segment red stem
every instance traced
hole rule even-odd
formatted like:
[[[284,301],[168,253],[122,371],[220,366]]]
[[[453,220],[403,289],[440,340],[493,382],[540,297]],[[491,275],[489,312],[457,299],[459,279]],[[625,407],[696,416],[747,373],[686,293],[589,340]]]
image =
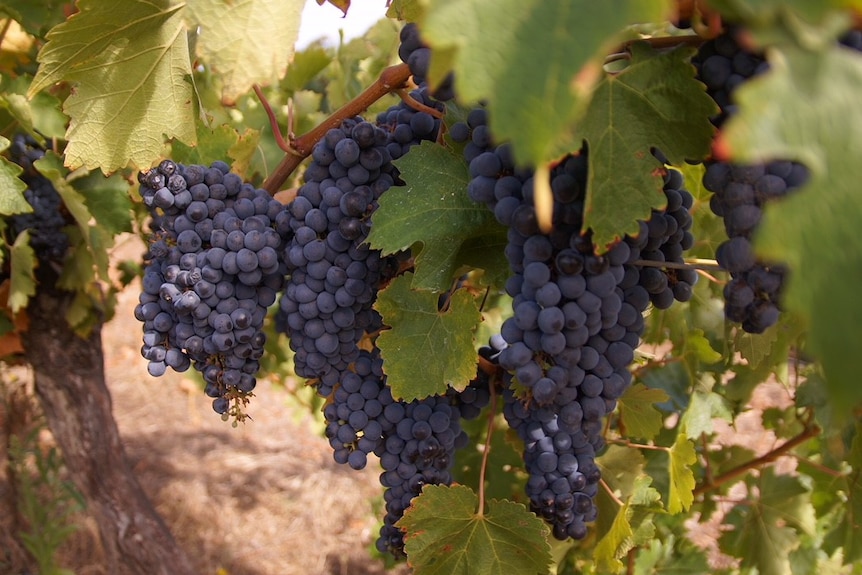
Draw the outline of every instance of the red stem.
[[[752,469],[758,468],[768,463],[772,462],[780,456],[784,454],[819,434],[821,430],[818,426],[812,425],[780,446],[761,456],[731,469],[724,473],[716,477],[711,481],[698,486],[693,493],[696,496],[715,489]]]
[[[272,194],[276,193],[290,175],[311,152],[314,146],[326,133],[330,129],[338,127],[342,121],[362,113],[375,102],[384,96],[402,87],[410,76],[410,72],[407,64],[400,64],[384,69],[379,78],[367,89],[335,112],[314,129],[290,142],[290,150],[263,184],[263,188]]]

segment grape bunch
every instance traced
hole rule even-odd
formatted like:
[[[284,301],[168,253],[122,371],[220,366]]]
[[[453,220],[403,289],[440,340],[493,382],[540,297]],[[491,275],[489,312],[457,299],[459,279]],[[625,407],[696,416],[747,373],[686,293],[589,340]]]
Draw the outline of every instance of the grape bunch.
[[[398,270],[398,258],[383,258],[378,250],[371,249],[366,242],[370,227],[370,216],[377,206],[377,198],[394,184],[397,174],[388,151],[389,135],[382,129],[357,118],[345,120],[338,128],[331,129],[313,149],[311,162],[305,172],[305,182],[287,209],[292,237],[285,248],[284,257],[289,277],[281,299],[277,322],[278,329],[287,334],[294,354],[295,372],[302,377],[316,381],[319,394],[327,398],[350,364],[359,357],[359,341],[365,335],[381,328],[380,316],[372,307],[380,284]]]
[[[411,22],[405,25],[400,32],[400,43],[398,51],[399,58],[409,66],[411,73],[416,84],[420,86],[427,83],[427,79],[431,56],[431,49],[423,42],[417,25]],[[441,101],[447,101],[455,98],[454,83],[454,76],[450,73],[432,92],[433,97]]]
[[[142,289],[134,314],[144,327],[142,354],[149,362],[147,371],[154,376],[162,376],[168,367],[182,373],[192,366],[201,372],[206,383],[205,393],[213,399],[213,409],[218,413],[228,413],[231,399],[243,398],[254,389],[266,338],[262,330],[267,308],[274,303],[283,283],[285,271],[279,255],[291,233],[285,208],[265,191],[245,183],[222,162],[214,162],[211,167],[178,164],[166,159],[156,168],[139,174],[141,197],[152,213],[151,232]]]
[[[709,203],[713,212],[723,218],[725,229],[730,239],[717,247],[716,258],[721,267],[731,273],[731,279],[724,287],[725,315],[729,320],[740,323],[745,332],[760,333],[777,322],[780,312],[782,290],[788,270],[783,264],[761,261],[753,252],[751,238],[761,220],[763,207],[766,203],[785,196],[803,185],[808,178],[808,170],[799,163],[787,161],[775,161],[759,165],[740,165],[721,162],[710,162],[703,178],[704,187],[714,193]]]
[[[403,532],[395,526],[424,485],[450,484],[452,480],[451,472],[455,451],[468,445],[468,437],[461,427],[461,419],[474,419],[490,401],[489,375],[479,370],[476,378],[460,393],[450,389],[447,393],[409,402],[394,402],[386,406],[379,419],[388,427],[377,452],[383,471],[380,476],[380,482],[385,487],[384,495],[386,514],[375,546],[382,553],[389,553],[397,558],[404,557]]]
[[[389,142],[386,146],[392,160],[400,158],[413,146],[425,141],[436,142],[440,129],[441,123],[440,119],[427,112],[414,109],[405,102],[402,101],[377,115],[376,124],[389,133]],[[408,93],[410,97],[417,102],[442,113],[444,105],[431,97],[427,86],[422,86]]]
[[[730,320],[741,324],[742,329],[750,333],[760,333],[777,322],[780,313],[782,292],[788,270],[782,263],[762,261],[754,254],[751,239],[760,222],[764,205],[785,196],[803,185],[809,177],[808,169],[801,164],[789,161],[774,161],[763,164],[743,165],[719,161],[708,161],[703,180],[704,187],[713,193],[710,202],[711,210],[722,219],[729,239],[717,247],[716,258],[720,266],[730,273],[731,279],[724,288],[725,316]],[[763,56],[747,50],[736,41],[736,31],[732,29],[701,46],[693,61],[698,71],[698,77],[707,85],[707,91],[720,107],[720,113],[711,120],[719,128],[735,111],[733,93],[745,80],[767,71],[768,65]]]
[[[524,461],[530,478],[526,489],[533,511],[548,520],[557,539],[585,537],[587,523],[595,518],[594,498],[600,474],[593,459],[604,446],[603,422],[633,378],[628,370],[643,329],[643,312],[650,303],[662,309],[676,300],[689,300],[697,275],[691,270],[664,270],[666,262],[682,263],[682,252],[691,246],[691,195],[683,189],[681,173],[666,169],[664,190],[668,205],[664,211],[654,210],[649,221],[641,223],[639,236],[624,238],[604,254],[597,253],[589,231],[582,233],[588,162],[587,149],[567,157],[552,168],[553,228],[549,235],[539,231],[533,199],[534,189],[533,170],[515,167],[508,144],[495,146],[487,127],[487,113],[479,107],[468,114],[466,123],[453,125],[449,133],[456,142],[462,142],[471,177],[467,192],[472,200],[486,204],[508,231],[506,254],[512,273],[506,285],[514,314],[502,324],[500,350],[495,361],[514,377],[504,394],[506,419],[525,441]]]
[[[69,247],[69,239],[63,228],[67,225],[62,199],[50,181],[36,170],[32,163],[44,156],[45,152],[32,137],[17,133],[13,138],[9,153],[12,161],[22,167],[23,171],[20,177],[27,185],[27,189],[23,192],[26,200],[33,208],[33,212],[13,215],[8,220],[13,238],[27,229],[30,233],[29,242],[39,261],[61,263]]]
[[[333,129],[315,146],[304,183],[287,209],[293,236],[284,251],[289,277],[280,305],[277,326],[288,334],[297,374],[315,381],[318,393],[330,399],[324,410],[326,430],[335,461],[357,469],[365,468],[369,454],[379,455],[383,471],[379,479],[385,488],[386,513],[377,544],[380,551],[403,557],[403,533],[394,526],[424,484],[450,484],[454,450],[467,440],[461,429],[459,405],[463,405],[467,416],[475,417],[488,399],[487,387],[473,386],[464,391],[407,402],[394,399],[383,372],[383,362],[374,343],[374,335],[382,326],[380,315],[371,307],[381,285],[399,271],[400,258],[383,258],[366,244],[371,218],[381,194],[400,181],[390,159],[401,156],[421,140],[436,140],[440,121],[425,112],[416,112],[402,103],[381,114],[376,127],[358,118],[344,121],[339,128]],[[413,98],[427,105],[437,106],[424,88],[413,92]],[[368,337],[372,351],[358,347],[362,337]]]

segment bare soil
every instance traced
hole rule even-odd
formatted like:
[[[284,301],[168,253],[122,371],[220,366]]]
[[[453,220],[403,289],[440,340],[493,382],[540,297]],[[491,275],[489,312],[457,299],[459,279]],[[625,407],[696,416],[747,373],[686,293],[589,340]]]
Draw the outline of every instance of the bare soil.
[[[327,441],[320,434],[319,414],[311,414],[296,403],[276,381],[260,381],[248,410],[254,420],[234,428],[212,411],[211,402],[191,380],[173,371],[158,379],[151,377],[140,354],[141,326],[132,316],[138,291],[134,285],[120,294],[116,317],[104,327],[103,336],[107,382],[112,395],[113,409],[129,460],[144,489],[201,575],[276,575],[309,574],[356,575],[408,572],[404,565],[387,571],[381,559],[371,557],[382,505],[382,488],[378,482],[379,466],[371,464],[360,473],[334,462]],[[79,529],[61,550],[61,565],[80,575],[107,574],[94,521],[82,514],[75,517]],[[16,555],[5,520],[6,510],[0,510],[0,550]],[[4,476],[0,473],[0,494],[4,493]]]

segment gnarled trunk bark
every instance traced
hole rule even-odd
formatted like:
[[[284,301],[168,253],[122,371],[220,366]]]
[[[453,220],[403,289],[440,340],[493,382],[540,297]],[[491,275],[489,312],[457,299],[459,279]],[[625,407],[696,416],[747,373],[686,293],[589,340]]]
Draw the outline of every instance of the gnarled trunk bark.
[[[62,451],[71,478],[88,503],[88,509],[96,519],[111,573],[126,572],[150,575],[185,575],[194,573],[190,561],[179,547],[132,472],[121,443],[117,426],[113,417],[110,394],[105,383],[101,335],[99,326],[85,340],[76,335],[64,319],[73,295],[50,288],[54,284],[43,280],[29,306],[30,327],[23,338],[27,359],[34,369],[36,390],[51,430]]]

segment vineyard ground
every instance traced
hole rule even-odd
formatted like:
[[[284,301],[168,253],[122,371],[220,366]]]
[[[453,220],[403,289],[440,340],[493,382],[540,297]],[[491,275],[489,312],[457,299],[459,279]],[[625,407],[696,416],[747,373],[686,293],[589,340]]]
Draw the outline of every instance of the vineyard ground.
[[[171,372],[159,379],[150,377],[140,353],[141,327],[132,315],[138,292],[137,283],[120,294],[116,316],[103,330],[107,382],[112,396],[114,414],[134,473],[201,575],[286,575],[316,573],[330,575],[376,575],[386,572],[382,562],[368,555],[376,535],[382,491],[373,465],[360,473],[334,463],[327,441],[316,431],[311,415],[291,403],[287,392],[269,382],[261,382],[248,411],[255,420],[234,429],[211,410],[210,401],[190,380]],[[79,528],[62,549],[60,564],[80,575],[106,575],[94,521],[82,513],[75,518]],[[144,248],[136,241],[128,239],[114,257],[137,258]],[[0,547],[6,530],[0,524]]]

